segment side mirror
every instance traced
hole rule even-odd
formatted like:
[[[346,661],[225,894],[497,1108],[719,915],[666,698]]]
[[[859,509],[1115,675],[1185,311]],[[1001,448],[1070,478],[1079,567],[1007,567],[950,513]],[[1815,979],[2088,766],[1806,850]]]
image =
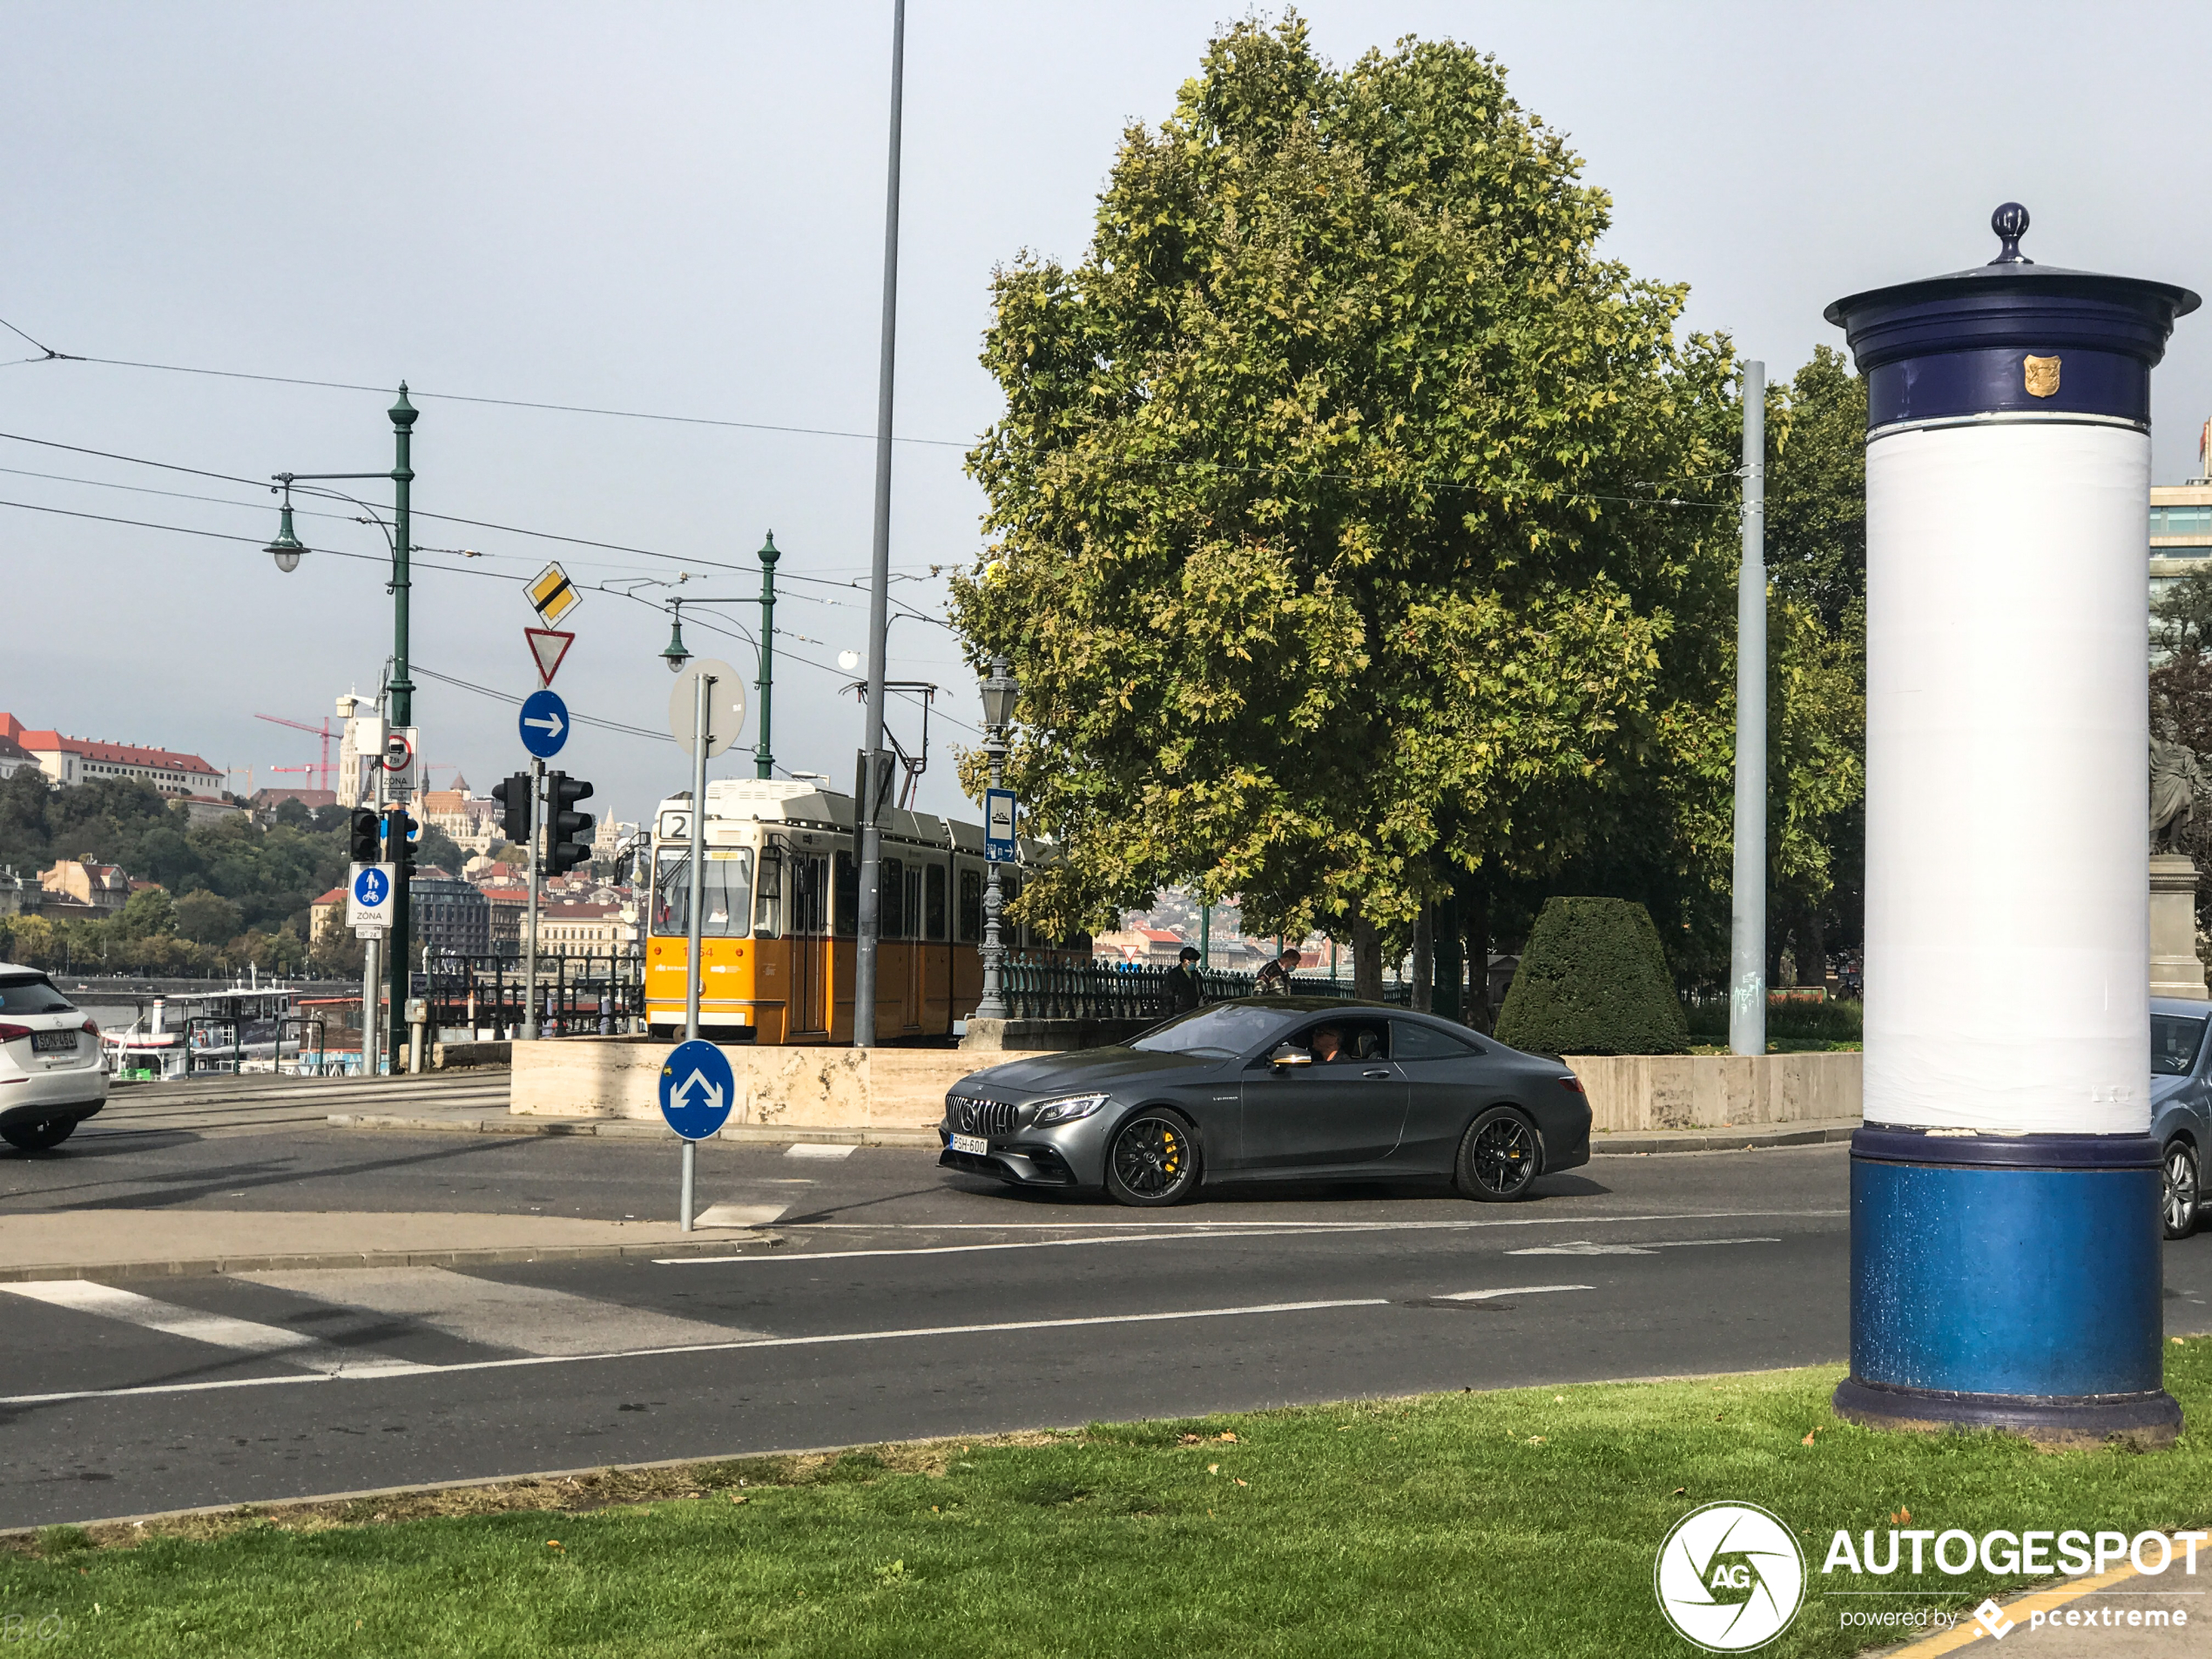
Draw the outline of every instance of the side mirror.
[[[1299,1067],[1311,1066],[1313,1058],[1309,1052],[1298,1049],[1288,1043],[1283,1043],[1271,1055],[1271,1064],[1277,1068],[1288,1066]]]

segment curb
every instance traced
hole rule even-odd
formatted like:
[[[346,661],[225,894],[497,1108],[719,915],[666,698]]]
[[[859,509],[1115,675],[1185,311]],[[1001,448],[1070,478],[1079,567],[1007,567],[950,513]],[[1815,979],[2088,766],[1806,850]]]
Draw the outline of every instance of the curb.
[[[327,1118],[328,1126],[340,1129],[498,1135],[573,1136],[668,1141],[671,1134],[664,1124],[649,1120],[607,1118],[538,1118],[505,1115],[495,1117],[419,1117],[380,1114],[331,1114]],[[771,1124],[731,1124],[710,1139],[751,1144],[808,1143],[939,1149],[937,1131],[927,1129],[786,1127]]]
[[[1592,1137],[1590,1149],[1593,1157],[1609,1156],[1644,1156],[1667,1153],[1757,1150],[1848,1142],[1855,1132],[1856,1125],[1796,1130],[1698,1133],[1670,1132],[1663,1136]]]
[[[252,1256],[242,1255],[118,1263],[52,1264],[0,1267],[0,1283],[18,1283],[98,1277],[103,1279],[199,1276],[287,1270],[404,1266],[465,1266],[503,1264],[721,1254],[747,1244],[778,1246],[786,1242],[780,1235],[749,1230],[733,1230],[724,1235],[698,1241],[537,1247],[511,1246],[428,1251],[299,1252]]]

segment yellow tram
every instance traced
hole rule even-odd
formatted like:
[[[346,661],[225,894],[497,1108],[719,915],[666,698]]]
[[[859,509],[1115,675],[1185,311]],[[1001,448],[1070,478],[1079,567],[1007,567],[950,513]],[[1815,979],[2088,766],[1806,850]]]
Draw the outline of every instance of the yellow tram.
[[[853,798],[799,781],[718,780],[705,787],[703,1033],[717,1040],[772,1044],[850,1042],[859,906]],[[985,866],[981,826],[887,807],[880,829],[882,861],[877,1009],[878,1037],[948,1035],[980,1001]],[[654,1034],[681,1035],[685,1018],[692,804],[688,792],[662,801],[655,815],[645,957],[645,1013]],[[1017,865],[1001,867],[1002,893],[1009,904],[1046,847],[1022,840]],[[1008,949],[1037,950],[1026,927],[1001,925]],[[1087,941],[1068,941],[1086,960]]]

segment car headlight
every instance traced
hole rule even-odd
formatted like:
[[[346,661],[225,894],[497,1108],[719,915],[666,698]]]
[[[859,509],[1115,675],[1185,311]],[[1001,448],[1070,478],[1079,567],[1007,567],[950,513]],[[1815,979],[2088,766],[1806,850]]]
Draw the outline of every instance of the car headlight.
[[[1071,1122],[1090,1116],[1105,1104],[1109,1098],[1109,1095],[1099,1093],[1059,1097],[1039,1103],[1032,1121],[1032,1127],[1042,1128]]]

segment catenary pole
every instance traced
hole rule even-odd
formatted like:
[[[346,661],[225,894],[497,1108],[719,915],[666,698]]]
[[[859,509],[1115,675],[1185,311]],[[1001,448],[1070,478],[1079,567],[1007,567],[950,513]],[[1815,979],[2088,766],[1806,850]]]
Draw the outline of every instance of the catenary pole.
[[[388,688],[394,727],[414,726],[409,656],[411,522],[411,431],[420,415],[409,401],[404,381],[388,413],[395,437],[393,553],[394,656]],[[395,873],[390,956],[391,995],[388,1039],[393,1072],[402,1069],[405,1004],[411,992],[410,864],[404,846],[394,850]],[[411,788],[403,806],[420,795],[420,788]],[[409,776],[419,776],[420,755]]]
[[[1765,1023],[1767,749],[1768,694],[1766,578],[1764,563],[1764,363],[1747,361],[1743,368],[1742,560],[1739,578],[1730,1043],[1732,1053],[1759,1055],[1766,1052]]]
[[[529,775],[529,823],[527,871],[527,909],[525,925],[525,972],[523,1039],[535,1041],[541,1034],[536,990],[539,930],[540,833],[543,817],[540,806],[545,768],[542,759],[532,758]]]
[[[860,800],[856,804],[860,819],[858,934],[854,983],[853,1042],[858,1048],[873,1046],[876,1041],[876,990],[880,927],[880,818],[876,756],[882,741],[886,671],[895,350],[905,0],[894,0],[874,508],[868,643],[868,684]]]

